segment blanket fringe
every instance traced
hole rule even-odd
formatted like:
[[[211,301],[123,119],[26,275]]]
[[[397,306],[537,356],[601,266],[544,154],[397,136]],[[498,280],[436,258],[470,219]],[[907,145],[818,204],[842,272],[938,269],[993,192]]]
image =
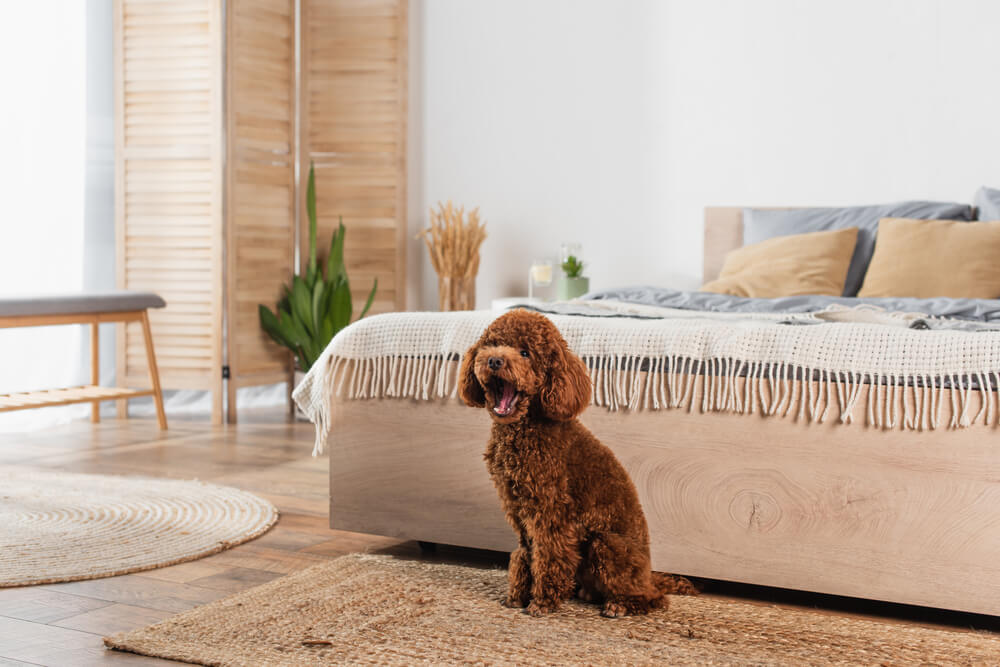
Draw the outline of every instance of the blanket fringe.
[[[865,423],[872,428],[914,430],[937,429],[940,423],[942,393],[950,403],[949,429],[965,428],[974,424],[997,425],[1000,421],[1000,371],[938,376],[897,376],[800,367],[785,363],[772,364],[729,358],[692,359],[673,356],[656,357],[616,356],[584,359],[593,384],[592,404],[613,411],[680,409],[688,411],[770,415],[821,424],[831,418],[843,424],[853,423],[860,399],[865,398]],[[459,360],[454,354],[430,356],[391,356],[363,359],[331,358],[327,389],[330,396],[348,400],[385,397],[430,400],[457,396]],[[316,454],[322,452],[330,426],[326,411],[318,411]]]

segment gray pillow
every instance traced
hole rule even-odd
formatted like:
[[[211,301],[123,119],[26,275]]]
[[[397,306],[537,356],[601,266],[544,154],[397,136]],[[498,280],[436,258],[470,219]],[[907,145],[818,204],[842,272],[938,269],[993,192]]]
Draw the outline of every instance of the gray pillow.
[[[744,246],[779,236],[857,227],[859,231],[856,245],[847,274],[843,296],[855,296],[860,288],[873,253],[879,218],[887,217],[926,219],[973,220],[973,208],[968,204],[916,201],[910,201],[891,204],[834,208],[813,208],[778,210],[754,209],[748,208],[743,210],[744,236]]]
[[[984,221],[993,221],[1000,220],[1000,190],[985,187],[981,187],[977,192],[975,196],[974,204],[977,209],[977,219]]]

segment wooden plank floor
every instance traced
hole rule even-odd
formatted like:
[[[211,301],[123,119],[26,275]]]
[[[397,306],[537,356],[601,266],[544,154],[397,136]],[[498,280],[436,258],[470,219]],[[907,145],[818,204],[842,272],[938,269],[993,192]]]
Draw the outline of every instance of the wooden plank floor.
[[[327,459],[310,457],[313,435],[311,424],[285,422],[282,411],[242,411],[240,425],[213,427],[201,421],[171,420],[169,432],[161,433],[153,420],[106,421],[96,426],[84,421],[29,434],[0,434],[0,465],[91,473],[146,475],[212,481],[255,492],[276,504],[281,512],[280,522],[262,538],[203,559],[151,571],[103,579],[38,586],[0,589],[0,667],[20,664],[64,666],[116,664],[177,664],[103,649],[102,635],[139,627],[333,557],[361,550],[479,565],[505,565],[507,555],[442,546],[436,555],[421,555],[416,543],[330,530],[327,525]],[[706,581],[707,594],[747,600],[756,603],[814,607],[829,613],[872,616],[902,624],[914,623],[959,629],[1000,630],[995,618]]]

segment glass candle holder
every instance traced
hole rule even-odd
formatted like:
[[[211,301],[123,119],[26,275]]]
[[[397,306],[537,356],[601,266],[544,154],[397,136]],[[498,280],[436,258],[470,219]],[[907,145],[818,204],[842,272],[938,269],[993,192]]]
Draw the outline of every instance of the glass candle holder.
[[[537,259],[533,261],[529,271],[529,299],[533,298],[533,290],[535,286],[542,287],[546,287],[552,284],[553,276],[553,262],[549,259]]]

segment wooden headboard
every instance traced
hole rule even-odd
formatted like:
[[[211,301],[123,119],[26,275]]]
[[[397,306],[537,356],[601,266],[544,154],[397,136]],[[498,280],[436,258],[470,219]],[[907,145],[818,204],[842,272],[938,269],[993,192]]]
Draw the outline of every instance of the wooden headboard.
[[[726,253],[743,246],[743,207],[705,207],[704,213],[703,283],[713,280],[719,275]]]

